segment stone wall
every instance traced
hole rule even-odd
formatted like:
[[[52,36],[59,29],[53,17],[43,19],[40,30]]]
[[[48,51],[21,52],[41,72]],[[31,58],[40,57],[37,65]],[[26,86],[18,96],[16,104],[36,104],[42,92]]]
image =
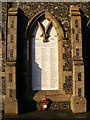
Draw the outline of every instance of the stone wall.
[[[4,111],[5,104],[4,106],[4,102],[6,94],[6,83],[5,70],[6,56],[6,44],[5,46],[6,42],[5,44],[6,36],[6,12],[7,14],[6,7],[6,3],[3,3],[2,6],[2,91],[3,99],[2,104],[3,104],[2,108]]]
[[[25,46],[26,46],[25,35],[24,37],[25,33],[26,26],[29,20],[37,13],[42,10],[46,10],[48,11],[56,17],[60,23],[65,33],[65,35],[68,39],[68,42],[63,42],[64,51],[63,56],[63,70],[65,73],[65,75],[63,78],[65,82],[64,83],[63,88],[64,90],[72,93],[72,73],[69,71],[72,71],[72,62],[71,53],[72,55],[71,50],[71,25],[70,21],[71,23],[70,16],[70,5],[74,5],[80,7],[81,11],[84,11],[82,12],[83,16],[82,14],[84,20],[87,20],[85,19],[84,18],[84,13],[88,16],[90,16],[89,8],[90,4],[90,3],[73,3],[57,2],[55,3],[51,2],[47,3],[43,2],[45,3],[39,2],[40,3],[36,2],[23,2],[25,3],[20,2],[19,4],[18,2],[18,6],[23,12],[22,28],[23,30],[23,40],[25,45],[23,47],[24,49],[23,54],[24,58],[23,56],[24,59],[26,55],[26,50]],[[68,88],[66,84],[69,84],[67,81],[66,78],[67,76],[69,80],[67,80],[71,82],[70,83],[69,87]],[[12,4],[12,8],[13,7],[17,6],[14,4],[16,3]],[[70,74],[66,75],[68,73]]]
[[[75,3],[55,2],[48,3],[42,2],[21,2],[19,3],[11,3],[10,2],[9,7],[14,7],[18,6],[20,8],[19,11],[19,22],[18,24],[19,28],[18,33],[19,37],[18,42],[20,46],[18,47],[19,53],[18,60],[18,72],[20,73],[19,78],[19,85],[20,85],[18,94],[16,94],[21,96],[26,92],[24,91],[29,91],[28,88],[29,81],[27,81],[27,68],[26,64],[27,54],[27,42],[25,38],[25,33],[26,27],[30,19],[37,13],[42,10],[46,10],[48,11],[56,17],[60,23],[64,31],[65,35],[68,39],[68,41],[63,41],[63,70],[64,72],[68,72],[68,74],[63,76],[64,81],[63,86],[63,90],[66,92],[71,92],[72,95],[72,87],[73,89],[72,82],[72,67],[71,48],[71,35],[70,10],[70,5],[74,5],[80,7],[82,15],[82,28],[84,29],[86,25],[87,21],[87,18],[90,17],[90,2],[86,3]],[[2,6],[2,20],[3,36],[3,40],[2,38],[3,44],[3,65],[1,66],[5,66],[6,47],[5,45],[6,35],[6,3],[3,3]],[[4,69],[2,76],[3,77],[5,77],[5,71]],[[5,84],[4,87],[3,89],[5,89]],[[58,102],[57,104],[59,104]],[[5,80],[4,81],[5,83]],[[53,107],[53,104],[52,105]]]
[[[33,3],[29,2],[25,2],[23,3],[19,3],[19,4],[18,6],[23,10],[24,14],[24,15],[28,17],[28,21],[29,20],[38,12],[42,10],[46,10],[53,14],[61,23],[63,27],[64,30],[67,31],[68,36],[70,39],[70,32],[71,34],[70,25],[70,5],[75,5],[79,7],[80,7],[80,8],[86,15],[90,16],[89,9],[90,3],[73,3],[57,2],[55,3],[51,2],[53,3],[48,2],[50,3],[45,3],[39,2],[41,3],[34,2],[36,3],[31,2]]]
[[[62,110],[69,109],[70,109],[70,102],[68,101],[64,101],[62,102],[56,102],[48,104],[48,110],[52,111],[55,110],[61,110],[64,109]],[[37,103],[37,108],[38,110],[42,110],[43,103],[42,102],[38,102],[40,103]]]

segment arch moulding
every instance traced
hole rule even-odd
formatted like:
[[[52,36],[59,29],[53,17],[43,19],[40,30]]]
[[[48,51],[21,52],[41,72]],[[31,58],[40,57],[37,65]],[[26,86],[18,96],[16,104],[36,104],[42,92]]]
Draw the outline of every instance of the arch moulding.
[[[63,58],[62,60],[63,56],[62,58],[63,54],[63,40],[65,36],[64,37],[64,32],[61,25],[57,19],[50,13],[47,11],[43,10],[39,12],[28,22],[25,33],[25,37],[27,41],[27,62],[28,60],[29,64],[32,64],[30,63],[31,61],[30,49],[31,45],[31,40],[33,28],[35,27],[36,24],[37,26],[38,21],[39,21],[43,18],[48,20],[48,21],[52,22],[53,27],[54,25],[55,31],[56,29],[57,36],[56,36],[58,40],[58,77],[59,81],[58,79],[59,83],[58,88],[60,89],[56,90],[53,90],[53,93],[52,90],[50,90],[51,94],[54,93],[58,92],[56,93],[61,94],[63,91],[62,87],[63,85]],[[48,90],[45,92],[45,96],[47,96]],[[38,91],[41,92],[43,91]]]

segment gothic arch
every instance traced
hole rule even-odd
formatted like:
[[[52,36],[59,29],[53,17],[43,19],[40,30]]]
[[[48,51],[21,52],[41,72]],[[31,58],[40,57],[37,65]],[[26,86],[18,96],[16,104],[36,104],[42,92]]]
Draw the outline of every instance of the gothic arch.
[[[31,44],[30,46],[31,37],[29,37],[33,35],[32,34],[33,29],[37,23],[39,21],[44,18],[53,23],[51,24],[53,25],[55,29],[57,34],[58,44],[58,72],[59,86],[58,84],[60,93],[64,92],[63,91],[62,87],[63,85],[62,86],[63,76],[63,58],[62,60],[63,56],[62,58],[63,54],[63,40],[65,36],[64,37],[64,32],[62,28],[62,27],[57,19],[50,13],[47,11],[43,10],[39,12],[28,22],[27,28],[26,26],[25,37],[27,41],[27,61],[30,61],[30,50]]]
[[[32,30],[37,23],[37,21],[43,18],[45,18],[50,21],[51,21],[57,33],[57,35],[58,41],[62,41],[65,36],[64,32],[62,28],[62,27],[59,22],[50,12],[43,10],[39,12],[28,22],[27,28],[26,26],[25,37],[28,42],[26,43],[28,43],[27,46],[27,58],[29,61],[28,51],[29,51],[28,47],[29,48],[28,44],[29,46],[30,35],[32,34]]]
[[[39,12],[28,22],[27,28],[26,26],[25,37],[28,41],[30,38],[29,36],[32,29],[35,23],[37,23],[37,21],[43,17],[45,17],[45,18],[53,23],[53,25],[55,28],[57,32],[57,37],[62,39],[63,37],[64,39],[64,32],[60,24],[56,18],[49,12],[44,10],[43,10]]]

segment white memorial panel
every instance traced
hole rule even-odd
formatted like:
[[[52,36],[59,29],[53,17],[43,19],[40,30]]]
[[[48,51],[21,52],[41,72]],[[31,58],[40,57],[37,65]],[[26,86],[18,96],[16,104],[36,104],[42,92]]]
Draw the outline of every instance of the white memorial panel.
[[[34,30],[32,40],[32,89],[35,90],[57,90],[58,88],[58,41],[56,35],[57,35],[55,30],[53,26],[48,29],[50,29],[47,34],[50,36],[47,38],[45,38],[49,41],[47,42],[43,42],[43,37],[41,37],[42,33],[42,32],[38,25],[37,25],[35,29]],[[44,28],[44,31],[46,27],[49,22],[49,21],[45,19],[45,20],[40,22],[41,26],[42,24]]]

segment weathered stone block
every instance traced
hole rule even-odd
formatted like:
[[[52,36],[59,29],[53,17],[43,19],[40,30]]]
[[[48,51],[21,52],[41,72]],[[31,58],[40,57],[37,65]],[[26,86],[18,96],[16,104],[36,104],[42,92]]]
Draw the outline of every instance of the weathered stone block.
[[[85,97],[80,97],[72,96],[71,99],[71,109],[73,112],[74,113],[81,113],[86,112],[86,101]]]
[[[5,114],[11,115],[9,114],[14,115],[18,114],[18,105],[17,100],[13,98],[14,99],[6,99],[5,104]]]

